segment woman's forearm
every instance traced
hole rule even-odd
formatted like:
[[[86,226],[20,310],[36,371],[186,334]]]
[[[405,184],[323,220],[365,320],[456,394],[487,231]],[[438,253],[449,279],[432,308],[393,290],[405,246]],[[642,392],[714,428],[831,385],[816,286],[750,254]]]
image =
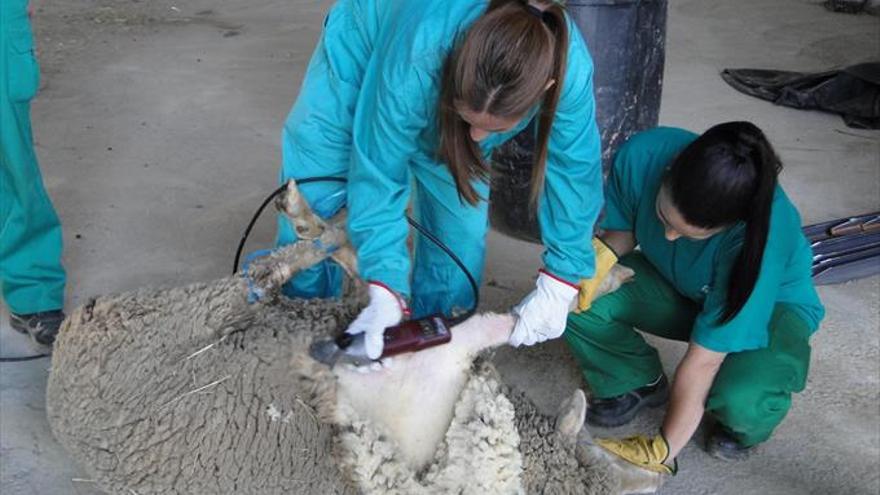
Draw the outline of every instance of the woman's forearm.
[[[662,431],[670,447],[669,460],[675,458],[691,438],[699,425],[704,412],[705,402],[717,372],[726,354],[711,351],[692,343],[675,373],[671,390],[669,407],[664,421]]]
[[[687,379],[682,377],[680,373],[676,373],[670,396],[670,404],[661,430],[669,445],[669,459],[674,459],[691,438],[699,425],[704,411],[705,396],[700,397],[693,384],[689,386],[685,385]]]
[[[600,238],[615,254],[619,258],[629,253],[634,250],[636,244],[633,232],[627,231],[609,231],[604,231],[604,233]]]

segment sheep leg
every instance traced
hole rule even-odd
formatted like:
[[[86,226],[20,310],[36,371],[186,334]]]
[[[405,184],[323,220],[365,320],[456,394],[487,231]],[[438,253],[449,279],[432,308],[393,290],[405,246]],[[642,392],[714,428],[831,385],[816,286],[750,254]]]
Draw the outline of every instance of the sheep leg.
[[[293,244],[284,247],[267,256],[254,261],[249,267],[247,275],[251,285],[250,290],[260,298],[276,292],[279,288],[298,272],[312,266],[329,257],[341,265],[350,277],[357,279],[357,270],[356,255],[348,240],[345,228],[347,212],[343,209],[328,221],[324,221],[313,212],[297,187],[293,179],[288,181],[286,192],[276,199],[276,208],[288,217],[294,227],[299,240]]]
[[[277,210],[285,214],[291,222],[298,237],[304,240],[312,240],[320,237],[326,229],[326,225],[324,221],[314,213],[298,189],[294,180],[290,179],[287,184],[287,188],[285,192],[276,199],[275,204]]]
[[[602,296],[615,291],[622,285],[628,282],[634,277],[635,273],[631,268],[618,264],[613,266],[606,277],[602,281],[596,291],[594,298],[594,300]]]
[[[354,250],[350,243],[346,242],[345,244],[340,246],[338,250],[331,254],[330,258],[340,265],[351,279],[358,280],[357,258]],[[347,210],[343,208],[327,222],[331,227],[340,229],[345,232],[347,217]]]
[[[556,430],[567,444],[574,445],[577,441],[579,431],[583,428],[587,407],[586,397],[582,390],[577,389],[570,398],[561,403],[558,412],[556,422]]]
[[[333,226],[339,227],[344,229],[347,221],[347,208],[343,208],[326,222]]]
[[[323,233],[317,238],[313,240],[302,240],[279,249],[271,254],[253,261],[248,268],[247,275],[251,285],[250,289],[261,298],[278,291],[282,285],[298,272],[312,266],[329,257],[338,250],[348,245],[347,236],[344,229],[333,226],[325,226]]]
[[[349,277],[357,281],[358,275],[356,253],[351,245],[347,243],[330,255],[331,259],[341,266]]]

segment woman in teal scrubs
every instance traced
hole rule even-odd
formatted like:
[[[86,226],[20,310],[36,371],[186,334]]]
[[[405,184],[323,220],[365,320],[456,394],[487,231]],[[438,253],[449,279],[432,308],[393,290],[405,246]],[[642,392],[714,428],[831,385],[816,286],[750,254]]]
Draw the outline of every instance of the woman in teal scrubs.
[[[782,164],[761,130],[747,121],[719,124],[699,136],[683,129],[659,128],[635,135],[618,152],[606,188],[606,212],[601,239],[612,259],[635,270],[633,281],[570,314],[565,338],[581,366],[592,393],[588,421],[594,425],[617,426],[628,422],[643,406],[659,406],[669,398],[669,409],[659,435],[604,440],[602,445],[629,461],[657,472],[674,472],[674,459],[691,437],[706,412],[712,420],[707,449],[721,458],[743,458],[752,446],[767,440],[790,408],[791,394],[805,387],[810,355],[809,339],[825,314],[811,279],[811,248],[801,229],[799,214],[776,180]],[[688,342],[688,349],[669,388],[657,353],[633,328],[666,338]],[[585,285],[598,283],[604,274],[599,273]]]
[[[558,2],[514,0],[449,0],[441,2],[402,0],[339,0],[330,11],[297,98],[283,129],[281,181],[316,176],[345,177],[349,183],[310,183],[301,188],[312,209],[325,218],[348,206],[348,231],[357,251],[360,276],[370,282],[370,304],[348,330],[352,333],[367,332],[367,353],[376,358],[381,353],[383,329],[399,322],[412,309],[413,317],[464,312],[474,303],[467,278],[442,250],[417,236],[413,264],[406,244],[410,231],[404,216],[410,200],[417,220],[449,246],[478,281],[483,270],[489,194],[489,157],[494,149],[520,131],[534,116],[538,123],[533,197],[546,249],[536,287],[516,309],[519,319],[510,343],[531,344],[561,335],[579,280],[594,274],[594,254],[589,246],[593,227],[603,200],[598,130],[595,123],[591,57],[576,27]],[[339,294],[342,270],[330,261],[296,277],[292,295],[324,298]],[[289,244],[298,239],[288,220],[279,218],[277,245]]]

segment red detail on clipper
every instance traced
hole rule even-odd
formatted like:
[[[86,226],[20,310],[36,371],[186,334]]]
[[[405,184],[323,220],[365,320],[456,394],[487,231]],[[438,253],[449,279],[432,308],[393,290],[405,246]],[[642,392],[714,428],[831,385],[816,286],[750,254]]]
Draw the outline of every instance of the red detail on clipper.
[[[389,327],[384,331],[384,344],[382,358],[400,354],[419,351],[431,347],[449,342],[452,337],[447,321],[441,315],[433,315],[422,319],[405,321],[395,326]]]

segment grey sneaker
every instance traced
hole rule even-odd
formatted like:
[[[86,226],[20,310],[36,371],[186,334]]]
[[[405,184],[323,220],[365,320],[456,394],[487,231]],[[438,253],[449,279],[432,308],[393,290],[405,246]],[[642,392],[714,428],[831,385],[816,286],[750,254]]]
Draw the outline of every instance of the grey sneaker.
[[[52,346],[59,330],[61,324],[65,318],[64,312],[60,310],[54,310],[28,314],[18,314],[10,313],[10,319],[11,327],[18,332],[29,335],[36,343],[45,346]]]

